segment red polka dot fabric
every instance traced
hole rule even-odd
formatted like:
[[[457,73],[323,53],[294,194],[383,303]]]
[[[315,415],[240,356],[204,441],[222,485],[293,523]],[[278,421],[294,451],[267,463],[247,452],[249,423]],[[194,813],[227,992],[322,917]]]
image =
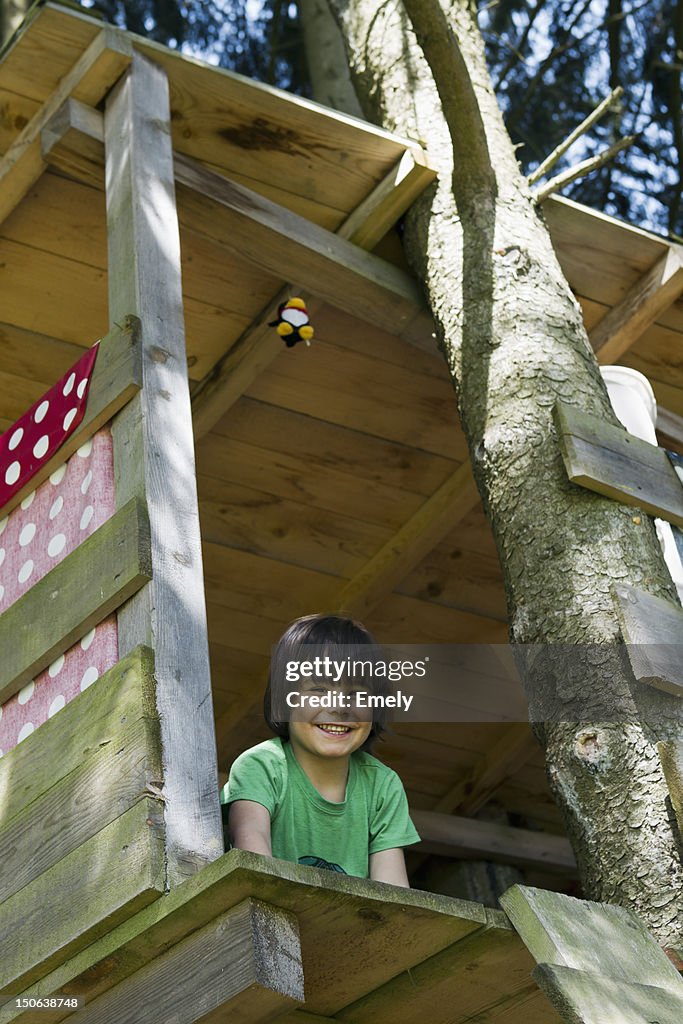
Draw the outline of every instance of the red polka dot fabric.
[[[0,438],[0,509],[25,486],[41,465],[51,458],[71,433],[79,426],[85,413],[90,381],[98,350],[98,342],[37,402],[12,426]]]
[[[115,512],[115,504],[112,439],[108,427],[100,430],[6,517],[0,520],[0,614],[4,611],[80,544]],[[116,616],[112,615],[89,632],[0,708],[0,756],[15,746],[118,661]]]

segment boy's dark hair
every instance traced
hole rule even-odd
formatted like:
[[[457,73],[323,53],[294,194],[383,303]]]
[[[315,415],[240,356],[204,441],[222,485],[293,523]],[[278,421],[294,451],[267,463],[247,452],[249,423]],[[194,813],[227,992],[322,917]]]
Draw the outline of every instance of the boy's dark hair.
[[[362,624],[352,619],[338,615],[313,614],[299,618],[289,625],[273,650],[270,666],[268,682],[264,696],[264,717],[270,730],[285,741],[289,739],[289,722],[281,720],[285,694],[286,667],[288,662],[308,660],[312,652],[306,652],[306,647],[314,646],[319,650],[315,653],[327,655],[333,659],[349,658],[353,661],[376,661],[380,656],[380,649],[374,638]],[[372,729],[361,749],[368,751],[385,730],[386,714],[384,708],[375,708],[373,712]],[[379,680],[380,688],[374,682],[372,688],[377,693],[382,687],[383,680]]]

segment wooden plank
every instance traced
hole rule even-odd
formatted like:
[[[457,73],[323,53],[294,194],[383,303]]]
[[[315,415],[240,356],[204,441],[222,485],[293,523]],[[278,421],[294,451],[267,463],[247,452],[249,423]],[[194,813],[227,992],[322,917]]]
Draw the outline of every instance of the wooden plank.
[[[75,991],[84,996],[87,1004],[217,917],[216,911],[227,911],[249,897],[296,915],[299,925],[306,983],[306,1011],[328,1016],[486,924],[487,912],[478,904],[341,875],[263,857],[235,849],[211,864],[159,901],[92,944],[25,993]]]
[[[614,363],[635,343],[649,325],[683,293],[683,246],[670,246],[649,270],[629,289],[620,302],[615,305],[590,332],[590,341],[600,363],[604,365]]]
[[[536,987],[531,978],[533,960],[511,928],[505,926],[502,913],[490,912],[490,923],[486,926],[385,984],[339,1012],[335,1018],[352,1024],[374,1024],[378,1021],[389,1021],[393,1024],[414,1024],[418,1021],[428,1021],[432,1024],[464,1024],[469,1021],[489,1021],[494,1013],[507,1010],[533,993]],[[557,1020],[555,1015],[548,1006],[549,1019]],[[529,1015],[527,1021],[537,1023],[537,1017]],[[507,1021],[508,1017],[504,1011],[501,1018]]]
[[[452,381],[411,372],[410,368],[376,361],[369,347],[363,354],[329,343],[322,325],[319,341],[309,350],[283,351],[273,366],[267,368],[252,382],[248,395],[267,404],[280,406],[318,419],[322,419],[411,447],[422,449],[460,462],[467,458],[467,445],[460,428]],[[365,325],[357,319],[356,330],[362,334]]]
[[[671,801],[678,823],[679,830],[683,837],[683,742],[670,740],[657,743],[658,749]]]
[[[610,1024],[614,1021],[620,1024],[643,1024],[650,1021],[659,1024],[678,1024],[683,1017],[683,984],[679,977],[676,991],[646,983],[632,983],[595,973],[542,963],[533,972],[534,978],[567,1024]],[[631,958],[625,955],[624,959],[630,962]]]
[[[203,542],[242,549],[251,553],[344,577],[350,577],[361,568],[390,535],[388,530],[347,515],[317,509],[301,501],[286,500],[277,495],[233,482],[200,475],[198,481]]]
[[[193,160],[175,154],[176,181],[183,186],[182,201],[186,216],[191,214],[196,231],[253,264],[279,275],[286,274],[313,295],[343,309],[348,307],[350,298],[359,317],[407,340],[415,339],[417,344],[428,342],[434,329],[416,282],[398,269],[294,213],[223,177],[207,170]]]
[[[2,316],[4,320],[25,329],[56,337],[83,347],[106,335],[110,328],[106,307],[107,273],[86,263],[65,259],[41,249],[35,249],[0,236],[0,261],[3,265],[2,286]],[[41,281],[40,302],[36,301],[36,279]],[[79,315],[74,315],[75,306]]]
[[[664,239],[557,195],[543,203],[543,209],[562,268],[574,291],[583,297],[612,306],[616,305],[632,285],[653,266],[669,247],[669,243]]]
[[[461,817],[430,811],[412,811],[412,818],[422,840],[420,849],[445,856],[480,857],[496,862],[512,863],[537,867],[542,866],[551,871],[576,873],[576,863],[569,841],[563,837],[500,825],[496,823]]]
[[[135,498],[125,506],[0,615],[0,645],[4,654],[0,669],[0,704],[4,702],[93,627],[139,590],[151,577],[149,528],[145,509]]]
[[[0,85],[12,88],[42,103],[54,91],[62,77],[68,73],[80,55],[92,41],[101,29],[101,21],[91,18],[74,20],[66,17],[64,6],[46,4],[39,9],[32,10],[30,18],[23,23],[23,29],[0,61]]]
[[[139,333],[139,322],[133,317],[123,317],[120,325],[115,325],[109,334],[101,340],[90,385],[87,407],[82,422],[45,464],[41,466],[26,485],[0,509],[4,517],[60,466],[87,440],[115,415],[140,390],[142,379],[141,347]]]
[[[326,464],[311,465],[305,455],[287,454],[238,440],[226,444],[225,439],[210,433],[197,449],[197,466],[200,474],[214,478],[228,480],[258,489],[267,488],[268,492],[289,499],[303,501],[315,507],[362,519],[388,529],[398,530],[404,520],[423,504],[423,496],[414,492],[399,490],[381,480],[373,484],[366,481],[365,476],[354,477],[349,466],[341,470]]]
[[[168,83],[164,72],[136,53],[128,72],[107,98],[105,114],[107,219],[109,243],[110,319],[115,322],[131,312],[141,319],[144,388],[113,423],[116,499],[119,508],[133,496],[146,496],[150,511],[153,578],[150,584],[118,614],[119,650],[123,655],[142,642],[155,649],[158,706],[161,722],[165,776],[164,785],[168,883],[174,886],[223,852],[223,837],[216,779],[216,757],[191,414],[184,335],[178,223],[175,208]]]
[[[558,440],[569,479],[575,483],[625,504],[637,507],[679,526],[683,526],[683,488],[664,451],[595,416],[590,415],[558,401],[554,410],[555,425],[558,432]]]
[[[632,983],[673,988],[683,985],[676,969],[637,915],[622,907],[578,899],[559,893],[515,885],[500,898],[501,905],[537,962],[603,975],[618,981],[620,985]]]
[[[418,449],[377,438],[356,429],[336,426],[322,419],[313,420],[308,416],[256,401],[245,396],[217,425],[210,441],[216,451],[222,437],[304,460],[314,474],[334,469],[344,474],[346,481],[344,488],[350,487],[354,476],[368,489],[376,484],[384,485],[396,492],[410,492],[429,498],[457,467],[453,461]],[[399,512],[391,521],[398,527],[418,505],[413,505],[408,513],[398,494]],[[261,489],[268,490],[266,478],[261,484]],[[209,441],[208,437],[199,447],[200,452]],[[229,450],[232,444],[223,446]],[[247,483],[240,478],[237,482]]]
[[[280,1016],[288,1008],[304,1000],[304,979],[298,928],[295,915],[252,899],[248,899],[190,935],[150,963],[146,971],[134,974],[78,1012],[83,1024],[138,1024],[143,1007],[145,1024],[191,1024],[200,1020],[205,1024],[220,1024],[228,1019],[235,1024],[259,1024]]]
[[[205,64],[144,38],[135,41],[143,53],[168,71],[171,87],[172,126],[174,149],[230,174],[238,173],[253,180],[254,188],[278,187],[290,194],[286,201],[293,204],[300,196],[309,200],[309,219],[314,220],[313,202],[320,212],[324,206],[341,213],[354,209],[370,191],[392,168],[405,150],[416,145],[377,126],[272,87]]]
[[[2,792],[2,828],[9,823],[50,787],[86,763],[100,745],[111,746],[132,721],[154,721],[156,714],[153,670],[153,652],[148,648],[138,647],[101,676],[96,685],[88,688],[61,711],[0,759],[0,788]],[[35,744],[40,750],[40,757],[34,756]]]
[[[630,665],[637,680],[679,697],[683,697],[683,612],[679,606],[670,601],[660,598],[639,589],[620,585],[614,587],[615,603]]]
[[[0,878],[0,902],[8,899],[76,849],[138,802],[144,795],[160,788],[163,779],[157,718],[131,723],[116,736],[115,746],[100,740],[92,756],[86,762],[46,789],[30,805],[5,824],[4,813],[0,833],[0,858],[6,868]],[[41,729],[28,737],[36,766],[40,766],[43,756]]]
[[[99,102],[123,72],[131,59],[131,48],[124,34],[107,27],[102,29],[47,101],[25,128],[0,162],[0,223],[4,220],[20,201],[45,168],[41,146],[41,133],[44,126],[69,96],[94,106]]]
[[[0,909],[0,992],[17,992],[39,979],[158,897],[164,889],[163,828],[158,800],[145,798],[3,903]]]
[[[427,166],[423,150],[412,147],[405,151],[390,172],[352,212],[337,232],[340,236],[368,251],[372,250],[388,230],[436,178],[436,172]]]
[[[480,499],[468,462],[459,467],[433,495],[404,524],[355,575],[341,590],[336,599],[336,607],[362,619],[414,568],[429,551],[439,543]]]
[[[83,354],[83,350],[80,346],[65,342],[52,336],[22,329],[13,324],[5,322],[0,324],[0,347],[2,351],[4,364],[20,377],[27,378],[37,385],[46,385],[42,390],[53,385]],[[100,345],[108,346],[108,341],[104,338]]]

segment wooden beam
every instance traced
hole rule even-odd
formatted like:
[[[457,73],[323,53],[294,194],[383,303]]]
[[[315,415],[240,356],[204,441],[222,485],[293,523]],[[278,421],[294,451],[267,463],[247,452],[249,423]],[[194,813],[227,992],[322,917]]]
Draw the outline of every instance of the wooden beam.
[[[149,581],[151,574],[149,529],[146,511],[137,498],[130,501],[0,615],[0,648],[4,652],[0,668],[0,705],[7,700],[99,622],[119,607]]]
[[[346,219],[337,234],[363,249],[370,251],[436,177],[436,172],[426,166],[425,156],[422,150],[413,148],[406,150],[392,170]]]
[[[419,344],[429,340],[433,331],[433,325],[417,282],[398,268],[250,190],[207,169],[192,159],[175,154],[176,181],[184,187],[182,195],[184,215],[190,218],[195,232],[244,260],[279,276],[288,270],[290,278],[309,293],[393,334]]]
[[[615,604],[629,661],[635,677],[639,682],[646,683],[670,694],[683,698],[683,610],[674,603],[635,588],[619,585],[614,588]]]
[[[432,811],[411,810],[411,816],[423,842],[416,849],[445,856],[457,856],[539,867],[552,871],[576,873],[576,863],[569,841],[563,837],[469,818],[453,816]]]
[[[46,124],[40,136],[44,163],[85,184],[103,191],[105,187],[104,154],[104,126],[103,115],[92,107],[70,97],[54,114]]]
[[[108,236],[110,319],[114,323],[131,312],[140,319],[143,356],[143,390],[117,417],[112,426],[117,507],[136,496],[146,496],[150,516],[153,580],[118,615],[119,649],[122,656],[142,642],[155,649],[158,706],[162,732],[168,885],[176,885],[224,851],[216,775],[216,754],[189,387],[184,334],[179,234],[175,203],[168,84],[164,71],[136,53],[129,69],[107,99],[105,115],[106,193]]]
[[[635,437],[622,428],[614,426],[599,417],[588,414],[559,401],[554,408],[554,418],[558,436],[558,441],[569,479],[575,483],[627,505],[633,506],[683,527],[683,487],[664,450]]]
[[[64,442],[47,462],[39,468],[23,488],[14,495],[0,510],[0,514],[3,518],[15,508],[121,409],[140,389],[142,382],[142,368],[138,321],[133,317],[124,317],[120,326],[115,326],[106,337],[101,340],[91,380],[85,414],[79,426]]]
[[[133,975],[78,1011],[83,1024],[133,1024],[139,1020],[143,1006],[145,1024],[165,1024],[172,1019],[175,1024],[218,1024],[230,1020],[259,1024],[271,1020],[304,999],[304,978],[298,926],[295,915],[252,899],[247,899],[236,907],[222,914],[153,960],[144,971]]]
[[[46,124],[70,96],[92,106],[98,104],[131,62],[132,48],[125,34],[107,26],[101,30],[70,71],[21,133],[0,162],[0,224],[11,213],[42,173],[46,166],[41,147],[41,133]]]
[[[630,288],[624,296],[589,333],[591,343],[600,363],[604,365],[614,363],[633,345],[644,332],[683,292],[683,246],[670,246],[651,268]]]
[[[441,486],[359,571],[341,590],[335,601],[336,608],[341,612],[360,618],[368,616],[381,602],[419,563],[435,547],[439,544],[472,509],[478,503],[479,495],[468,461],[457,468]]]

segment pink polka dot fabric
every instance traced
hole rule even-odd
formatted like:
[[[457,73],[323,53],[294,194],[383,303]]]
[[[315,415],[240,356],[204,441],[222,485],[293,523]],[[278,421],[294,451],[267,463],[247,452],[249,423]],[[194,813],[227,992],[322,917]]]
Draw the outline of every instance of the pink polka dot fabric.
[[[8,430],[0,438],[0,508],[24,487],[42,464],[52,458],[68,436],[78,427],[84,416],[87,403],[89,385],[99,346],[99,342],[84,354],[79,361]]]
[[[5,518],[0,520],[0,614],[4,611],[80,544],[115,512],[112,439],[106,427],[98,432]],[[6,753],[93,682],[118,660],[116,616],[112,615],[87,634],[0,708],[0,753]]]

